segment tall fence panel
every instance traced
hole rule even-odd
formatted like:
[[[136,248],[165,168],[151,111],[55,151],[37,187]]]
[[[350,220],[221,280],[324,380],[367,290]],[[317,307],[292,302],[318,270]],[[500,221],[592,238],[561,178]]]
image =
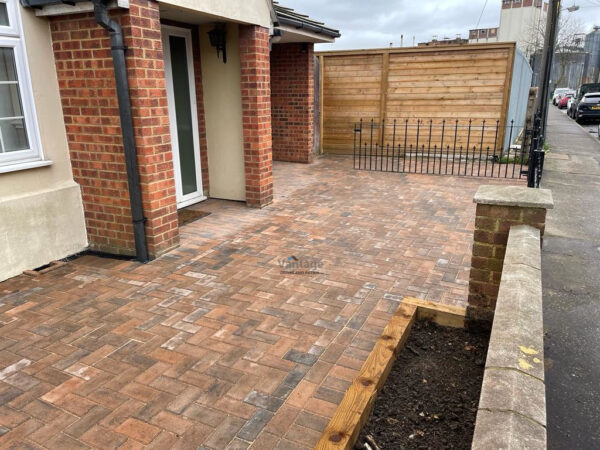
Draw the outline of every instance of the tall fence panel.
[[[495,43],[440,47],[424,47],[324,52],[319,54],[323,62],[322,110],[323,120],[322,152],[330,154],[353,154],[353,142],[348,131],[361,119],[389,125],[393,118],[404,117],[412,120],[425,117],[437,120],[480,120],[506,122],[515,49],[514,43]],[[497,147],[503,146],[505,126],[499,129]],[[383,134],[389,131],[383,126],[378,128],[377,132]],[[441,133],[441,129],[433,126],[432,133]],[[441,135],[432,134],[432,139],[440,139]]]

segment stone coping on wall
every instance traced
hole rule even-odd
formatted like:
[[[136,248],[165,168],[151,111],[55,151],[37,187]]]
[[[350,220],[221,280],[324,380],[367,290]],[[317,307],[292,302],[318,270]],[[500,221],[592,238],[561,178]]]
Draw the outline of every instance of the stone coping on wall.
[[[526,225],[517,225],[510,228],[487,357],[473,441],[471,449],[488,449],[492,448],[513,449],[519,448],[546,449],[546,416],[543,347],[543,330],[540,231],[536,228]]]
[[[527,208],[537,208],[552,209],[554,205],[551,191],[547,189],[540,189],[524,188],[521,186],[481,185],[473,198],[474,203],[481,204],[508,206],[515,206]]]

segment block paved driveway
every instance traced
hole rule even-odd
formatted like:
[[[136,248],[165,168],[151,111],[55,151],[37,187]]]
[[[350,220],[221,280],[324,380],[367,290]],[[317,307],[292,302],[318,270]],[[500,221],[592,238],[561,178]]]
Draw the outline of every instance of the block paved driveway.
[[[20,276],[0,284],[0,447],[53,448],[237,448],[305,448],[313,446],[403,295],[414,296],[454,305],[465,305],[474,215],[472,196],[483,179],[377,173],[352,171],[350,159],[328,157],[309,165],[275,163],[275,203],[261,210],[248,209],[241,203],[211,200],[194,207],[213,214],[183,227],[180,248],[146,265],[86,255],[39,277]],[[278,261],[294,255],[300,261],[317,260],[323,263],[318,275],[283,275]]]

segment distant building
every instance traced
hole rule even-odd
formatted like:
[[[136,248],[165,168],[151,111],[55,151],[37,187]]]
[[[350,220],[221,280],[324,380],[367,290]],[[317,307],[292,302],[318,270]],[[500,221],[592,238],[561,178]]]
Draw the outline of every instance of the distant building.
[[[543,45],[543,38],[547,15],[548,8],[548,4],[542,0],[503,0],[501,14],[498,36],[500,42],[511,41],[517,42],[517,47],[529,58],[537,49]]]
[[[595,26],[592,32],[588,33],[585,37],[584,43],[584,47],[587,57],[585,66],[583,82],[599,82],[600,62],[600,26]]]
[[[548,8],[548,3],[541,0],[501,0],[501,14],[499,27],[495,28],[491,28],[473,29],[469,31],[469,43],[496,42],[516,42],[518,47],[525,55],[529,59],[536,49],[543,46],[543,38]]]
[[[453,39],[447,38],[443,38],[441,41],[435,38],[428,42],[424,42],[418,43],[418,47],[427,46],[441,46],[460,45],[464,45],[469,43],[469,39],[466,39],[459,36]]]
[[[585,51],[583,47],[572,47],[556,53],[554,55],[550,80],[551,89],[560,88],[566,88],[577,89],[582,82],[586,82],[584,75],[586,68],[586,64],[589,59],[589,54]],[[543,51],[539,50],[531,56],[531,63],[533,70],[533,77],[532,86],[538,86],[541,77],[542,63],[543,59],[542,55]]]
[[[469,43],[477,43],[498,42],[498,28],[497,27],[493,28],[489,28],[473,29],[469,31]]]

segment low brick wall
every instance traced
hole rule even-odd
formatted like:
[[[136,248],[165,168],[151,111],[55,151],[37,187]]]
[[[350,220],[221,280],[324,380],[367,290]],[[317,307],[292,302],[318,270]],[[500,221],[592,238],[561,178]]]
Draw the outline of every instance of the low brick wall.
[[[518,449],[546,449],[546,414],[543,351],[543,332],[540,230],[529,225],[517,225],[510,228],[497,299],[474,435],[472,449]]]
[[[546,211],[554,206],[551,191],[544,189],[532,189],[521,186],[481,185],[474,197],[474,202],[477,204],[469,286],[467,317],[467,327],[490,329],[496,304],[509,231],[513,225],[528,225],[539,229],[542,236],[544,232]]]

